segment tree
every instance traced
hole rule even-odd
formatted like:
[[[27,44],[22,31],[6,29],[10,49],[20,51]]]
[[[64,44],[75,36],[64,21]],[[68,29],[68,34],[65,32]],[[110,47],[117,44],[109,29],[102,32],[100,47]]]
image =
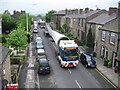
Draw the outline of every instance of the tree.
[[[68,25],[67,24],[63,24],[62,26],[66,33],[68,33],[67,29],[68,27]]]
[[[15,29],[17,25],[15,19],[8,15],[4,15],[3,13],[2,18],[2,33],[6,33],[7,31],[10,32],[14,29]]]
[[[88,47],[93,49],[94,42],[92,33],[92,29],[90,27],[87,37],[86,46],[88,46]]]
[[[51,18],[51,15],[57,11],[54,10],[52,10],[47,13],[46,14],[45,19],[46,17],[46,22],[50,22]]]
[[[26,47],[27,45],[28,38],[27,37],[27,32],[23,29],[25,28],[18,28],[14,30],[8,35],[8,38],[6,38],[7,44],[12,47],[17,48],[15,49],[20,50],[21,47]]]
[[[27,24],[26,19],[27,19],[26,16],[28,16],[28,28],[30,31],[31,23],[33,16],[28,14],[23,14],[19,16],[19,20],[17,22],[17,27],[22,27],[20,28],[24,27],[27,31],[27,27],[26,24],[27,26],[26,22]]]

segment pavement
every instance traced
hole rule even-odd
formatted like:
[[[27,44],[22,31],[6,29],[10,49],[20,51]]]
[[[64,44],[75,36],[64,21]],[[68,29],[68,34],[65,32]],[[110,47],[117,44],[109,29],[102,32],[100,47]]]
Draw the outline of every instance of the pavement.
[[[113,68],[109,68],[103,65],[104,63],[105,62],[101,59],[99,59],[95,57],[94,58],[97,64],[97,66],[95,70],[105,78],[114,88],[118,89],[119,85],[118,87],[118,80],[119,82],[118,77],[118,73],[115,73]],[[81,48],[80,47],[80,52],[84,52],[85,51]]]

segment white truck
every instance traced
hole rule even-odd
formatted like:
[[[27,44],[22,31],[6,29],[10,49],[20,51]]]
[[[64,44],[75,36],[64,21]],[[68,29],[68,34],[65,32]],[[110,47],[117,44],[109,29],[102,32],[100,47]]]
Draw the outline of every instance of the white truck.
[[[47,26],[49,33],[53,39],[57,47],[57,57],[59,61],[61,67],[76,67],[78,65],[79,59],[79,53],[78,46],[75,42],[74,40],[69,40],[69,38],[64,35],[57,32],[51,29],[50,26],[47,25]]]

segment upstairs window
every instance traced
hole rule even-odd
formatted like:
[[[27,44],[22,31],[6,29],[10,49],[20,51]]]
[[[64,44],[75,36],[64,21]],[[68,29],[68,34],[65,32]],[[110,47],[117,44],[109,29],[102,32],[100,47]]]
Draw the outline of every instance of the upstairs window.
[[[110,35],[110,42],[111,44],[115,44],[115,33],[111,32]]]
[[[106,35],[105,31],[102,31],[102,41],[105,41],[105,35]]]

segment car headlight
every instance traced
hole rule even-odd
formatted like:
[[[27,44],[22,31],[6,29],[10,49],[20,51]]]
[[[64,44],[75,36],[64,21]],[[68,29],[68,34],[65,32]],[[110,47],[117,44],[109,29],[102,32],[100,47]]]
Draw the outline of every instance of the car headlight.
[[[89,66],[90,66],[89,62],[88,65]]]

